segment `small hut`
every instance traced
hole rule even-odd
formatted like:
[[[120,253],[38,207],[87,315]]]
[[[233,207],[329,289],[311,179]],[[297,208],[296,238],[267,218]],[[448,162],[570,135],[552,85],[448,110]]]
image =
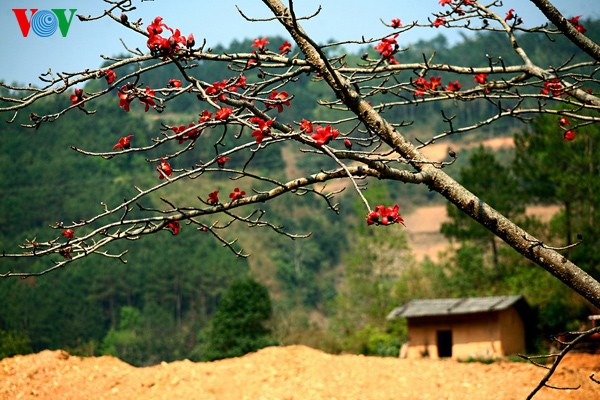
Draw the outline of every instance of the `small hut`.
[[[408,322],[408,341],[401,351],[401,356],[411,358],[429,357],[434,358],[450,357],[456,359],[483,358],[497,358],[525,351],[526,320],[528,320],[529,308],[523,296],[516,296],[503,296],[414,300],[392,310],[387,319],[406,318]]]

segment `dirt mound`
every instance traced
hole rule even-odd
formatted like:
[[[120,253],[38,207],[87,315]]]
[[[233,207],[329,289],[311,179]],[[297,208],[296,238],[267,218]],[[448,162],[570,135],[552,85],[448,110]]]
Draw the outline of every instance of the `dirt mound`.
[[[196,363],[186,360],[142,368],[133,367],[113,357],[82,358],[71,356],[63,351],[44,351],[37,354],[13,357],[0,361],[0,399],[7,399],[273,399],[524,399],[545,373],[544,370],[525,363],[500,362],[488,365],[477,363],[460,363],[453,361],[413,360],[345,355],[331,355],[304,346],[269,347],[243,357],[207,363]],[[535,399],[600,399],[600,388],[587,377],[600,369],[600,355],[574,355],[567,357],[551,382],[555,385],[582,386],[578,391],[560,391],[544,388]]]

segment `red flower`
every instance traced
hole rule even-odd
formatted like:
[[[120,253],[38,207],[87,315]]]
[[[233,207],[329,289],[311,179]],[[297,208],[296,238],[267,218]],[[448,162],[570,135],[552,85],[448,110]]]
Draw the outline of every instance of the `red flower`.
[[[306,133],[312,133],[313,131],[313,123],[307,120],[303,119],[301,120],[300,129],[302,130]]]
[[[192,48],[195,44],[195,39],[193,33],[190,33],[187,38],[186,43],[186,47],[188,48]]]
[[[413,85],[416,89],[415,95],[418,96],[423,96],[425,92],[429,90],[431,86],[430,87],[430,82],[429,82],[423,77],[419,77],[412,82]]]
[[[236,80],[235,85],[236,87],[241,88],[245,88],[246,86],[246,76],[242,75]]]
[[[437,90],[437,88],[442,86],[441,81],[441,77],[430,77],[429,82],[423,77],[419,77],[413,81],[412,85],[416,88],[415,95],[418,96],[422,96],[428,91],[433,91]]]
[[[174,55],[176,51],[180,49],[180,46],[188,46],[188,44],[193,45],[194,42],[192,34],[187,38],[181,34],[178,28],[174,30],[162,22],[162,17],[156,17],[152,23],[147,27],[148,35],[147,45],[153,55],[158,56],[162,56],[165,58]],[[173,34],[167,39],[160,35],[164,31],[163,28],[168,30]]]
[[[398,214],[399,207],[397,204],[393,207],[386,207],[382,205],[375,206],[375,209],[368,214],[366,219],[368,225],[390,225],[396,223],[401,223],[403,226],[404,224],[403,218]]]
[[[134,136],[133,134],[125,137],[121,137],[118,142],[118,143],[113,146],[113,150],[120,149],[129,149],[131,146],[130,142],[130,138]]]
[[[254,43],[250,46],[253,47],[257,47],[260,52],[264,51],[266,45],[270,43],[266,37],[261,38],[263,39],[256,38],[254,39]]]
[[[561,126],[565,126],[570,124],[570,122],[565,116],[561,116],[563,117],[559,118],[559,125]]]
[[[440,5],[445,6],[447,4],[451,4],[452,2],[452,0],[440,0],[439,3]]]
[[[449,82],[445,89],[448,91],[459,91],[461,88],[462,87],[458,80],[454,82]]]
[[[217,160],[217,163],[220,168],[222,168],[224,167],[226,162],[232,159],[229,157],[223,156],[219,156]]]
[[[209,110],[205,110],[201,113],[203,114],[199,114],[200,118],[199,117],[198,123],[203,123],[210,120],[212,117],[212,112],[207,111]]]
[[[507,13],[505,17],[505,21],[508,21],[513,19],[514,18],[514,14],[513,14],[515,10],[514,9],[510,9]]]
[[[397,51],[398,45],[396,39],[399,36],[396,33],[395,35],[388,37],[382,39],[374,48],[385,60],[394,64],[398,62],[393,58],[393,54]]]
[[[70,259],[72,259],[72,252],[73,252],[71,247],[67,247],[69,248],[66,248],[59,250],[59,254],[65,258]]]
[[[431,78],[430,76],[429,89],[435,91],[437,88],[442,86],[441,79],[441,77],[437,77],[437,78],[432,76]]]
[[[169,88],[180,88],[182,85],[180,80],[176,79],[169,79],[167,86]]]
[[[181,228],[179,221],[175,220],[175,221],[168,222],[170,223],[166,226],[166,228],[171,230],[173,235],[177,235],[179,232]]]
[[[282,92],[278,92],[273,90],[269,96],[269,100],[272,100],[278,102],[275,104],[266,104],[267,108],[277,108],[280,114],[283,110],[283,105],[290,107],[291,105],[289,99],[288,101],[289,96],[287,92],[283,91]]]
[[[439,17],[433,22],[433,26],[437,28],[440,26],[446,25],[445,24],[445,18],[443,17]]]
[[[394,28],[400,28],[402,26],[401,21],[399,18],[395,18],[391,20],[391,27]]]
[[[229,196],[233,202],[234,201],[240,199],[246,194],[244,191],[239,191],[241,190],[237,187],[236,187],[233,192],[229,194]]]
[[[163,23],[161,22],[163,18],[159,16],[158,15],[150,25],[148,25],[147,30],[150,35],[154,35],[159,34],[163,32],[163,27],[168,27]]]
[[[222,107],[217,111],[215,115],[215,119],[220,120],[227,120],[232,113],[234,111],[230,108],[226,107]]]
[[[486,83],[487,83],[487,78],[488,74],[480,73],[482,74],[476,74],[474,77],[474,82],[482,85]]]
[[[157,170],[159,171],[159,179],[164,179],[166,175],[168,177],[172,176],[172,169],[170,164],[163,159],[161,159],[161,163],[157,166]]]
[[[70,96],[70,100],[72,101],[72,106],[76,105],[76,104],[81,102],[87,97],[83,96],[83,89],[81,89],[75,88],[74,90],[74,94]],[[84,107],[85,103],[82,103],[78,105],[81,107]]]
[[[567,130],[564,134],[564,135],[563,139],[566,141],[571,141],[575,139],[575,137],[576,131],[572,130]]]
[[[212,204],[210,205],[215,205],[219,203],[219,199],[218,196],[219,190],[216,190],[214,191],[208,195],[207,203]]]
[[[130,104],[131,102],[134,98],[134,96],[129,93],[127,88],[128,86],[129,85],[125,85],[119,89],[118,95],[120,100],[119,101],[119,107],[124,109],[128,113],[130,109]]]
[[[147,96],[139,99],[142,104],[145,104],[145,111],[146,113],[151,105],[154,109],[156,106],[154,100],[151,96],[154,96],[155,92],[152,90],[147,86],[145,90],[145,92]]]
[[[256,137],[256,143],[261,143],[265,137],[270,136],[271,129],[272,123],[273,125],[273,120],[269,120],[265,121],[265,120],[259,117],[254,117],[248,120],[250,122],[258,125],[258,129],[254,130],[252,134],[253,137]]]
[[[105,71],[104,70],[103,74],[108,84],[112,84],[116,78],[117,76],[115,72],[111,69],[109,69]]]
[[[587,30],[585,29],[583,25],[579,23],[579,18],[582,16],[577,16],[568,20],[575,28],[579,33],[584,34],[585,34]]]
[[[338,136],[340,132],[328,125],[325,127],[318,125],[315,130],[317,131],[311,135],[311,138],[315,140],[319,146],[327,144]]]
[[[559,78],[554,78],[552,79],[544,82],[544,87],[545,88],[540,91],[541,94],[547,95],[551,94],[552,96],[559,97],[563,95],[563,89],[564,89],[561,82]]]
[[[223,93],[223,90],[225,90],[227,86],[228,81],[229,80],[225,79],[223,81],[219,82],[214,82],[212,86],[207,87],[205,91],[207,95],[213,96],[217,96],[218,100],[223,101],[226,99],[225,93]]]
[[[343,142],[344,142],[345,147],[349,150],[352,148],[352,143],[349,139],[345,138]]]
[[[256,51],[252,50],[252,54],[251,58],[249,58],[246,65],[246,69],[247,69],[251,68],[253,64],[257,64],[258,62],[258,57]]]
[[[284,41],[284,42],[278,49],[280,50],[280,54],[284,55],[290,52],[291,50],[291,43]]]
[[[172,127],[171,130],[176,134],[184,132],[187,130],[189,130],[184,134],[178,137],[178,143],[180,144],[184,142],[189,139],[193,141],[198,138],[198,137],[202,131],[198,128],[190,129],[196,125],[193,121],[188,126],[182,125],[178,127]]]
[[[66,229],[62,231],[61,235],[68,239],[70,239],[74,238],[74,230],[72,229]]]

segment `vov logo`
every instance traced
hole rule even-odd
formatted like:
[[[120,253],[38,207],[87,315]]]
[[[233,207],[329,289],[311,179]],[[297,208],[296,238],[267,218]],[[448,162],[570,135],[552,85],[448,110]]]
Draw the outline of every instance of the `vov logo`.
[[[46,10],[30,9],[30,15],[28,19],[27,14],[27,9],[12,9],[21,30],[23,37],[27,37],[31,29],[38,37],[48,37],[53,35],[59,27],[62,37],[66,37],[76,11],[76,9],[69,9],[70,15],[67,19],[66,13],[67,9],[56,9]]]

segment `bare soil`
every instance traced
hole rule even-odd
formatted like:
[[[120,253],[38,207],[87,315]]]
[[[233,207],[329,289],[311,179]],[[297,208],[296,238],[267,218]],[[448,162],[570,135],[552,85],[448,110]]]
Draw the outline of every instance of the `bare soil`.
[[[0,399],[178,399],[362,399],[524,399],[544,375],[545,370],[526,363],[497,362],[489,365],[478,363],[461,363],[450,360],[414,360],[346,355],[332,355],[303,346],[269,347],[243,357],[207,363],[195,363],[185,360],[138,369],[112,357],[99,357],[83,358],[72,356],[63,351],[46,351],[36,354],[12,357],[0,361]],[[555,385],[581,387],[577,390],[556,390],[543,388],[534,399],[600,399],[600,386],[589,379],[590,374],[600,371],[600,355],[570,354],[563,362],[550,382]]]

